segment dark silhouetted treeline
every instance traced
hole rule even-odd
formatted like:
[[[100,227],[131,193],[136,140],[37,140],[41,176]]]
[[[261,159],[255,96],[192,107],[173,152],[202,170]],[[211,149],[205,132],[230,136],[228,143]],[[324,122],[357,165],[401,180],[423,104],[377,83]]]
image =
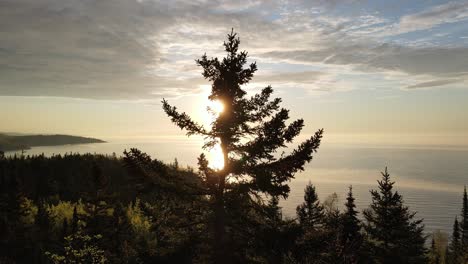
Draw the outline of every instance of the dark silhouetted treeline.
[[[177,163],[165,164],[133,148],[122,159],[113,156],[68,154],[63,156],[16,156],[0,158],[1,195],[0,200],[0,263],[212,263],[211,226],[211,202],[202,191],[202,176],[191,169],[180,168]],[[304,201],[297,206],[297,214],[293,217],[284,217],[278,204],[279,200],[274,198],[265,203],[241,197],[229,200],[230,221],[238,223],[242,228],[228,231],[230,249],[235,259],[230,262],[257,263],[466,263],[467,253],[467,206],[466,189],[462,204],[462,213],[457,219],[449,243],[433,235],[431,243],[426,244],[421,221],[404,205],[402,197],[394,190],[389,175],[385,170],[376,190],[371,191],[372,203],[363,213],[356,210],[352,187],[348,191],[344,210],[340,210],[333,194],[323,202],[319,200],[314,186],[310,184],[305,187]]]

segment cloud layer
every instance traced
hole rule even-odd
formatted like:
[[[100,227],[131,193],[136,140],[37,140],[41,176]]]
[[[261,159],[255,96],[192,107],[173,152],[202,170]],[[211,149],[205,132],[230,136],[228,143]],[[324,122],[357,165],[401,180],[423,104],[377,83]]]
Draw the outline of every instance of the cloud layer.
[[[466,85],[468,77],[468,44],[462,39],[441,45],[427,38],[436,27],[462,22],[468,20],[468,2],[457,2],[423,8],[410,14],[402,14],[396,20],[374,12],[342,13],[339,5],[351,5],[352,1],[317,2],[285,1],[214,1],[90,0],[77,1],[67,0],[5,0],[0,2],[0,95],[73,97],[99,99],[157,99],[163,96],[179,96],[200,92],[200,85],[205,84],[193,60],[205,52],[209,55],[222,56],[221,44],[226,33],[233,27],[240,33],[243,47],[263,66],[254,80],[259,85],[270,83],[285,88],[296,86],[308,91],[337,91],[360,87],[354,80],[371,75],[389,85],[400,84],[395,88],[406,89]],[[410,41],[404,41],[397,36],[425,31],[426,45],[413,45],[423,37],[414,36]]]

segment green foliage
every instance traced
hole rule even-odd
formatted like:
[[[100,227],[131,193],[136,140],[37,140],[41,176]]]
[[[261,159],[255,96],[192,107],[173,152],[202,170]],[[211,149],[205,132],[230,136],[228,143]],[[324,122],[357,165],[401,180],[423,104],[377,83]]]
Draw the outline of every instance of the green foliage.
[[[78,232],[69,236],[65,237],[64,254],[55,254],[48,252],[45,253],[51,263],[58,264],[79,264],[84,263],[97,264],[101,264],[106,263],[106,258],[102,249],[97,246],[97,242],[103,237],[101,235],[97,235],[91,236],[83,234],[80,230]]]
[[[47,210],[50,218],[54,219],[53,224],[53,230],[56,232],[60,232],[62,229],[64,221],[67,221],[67,225],[74,222],[77,224],[78,220],[76,218],[78,214],[82,215],[86,215],[85,206],[80,199],[76,202],[64,201],[60,201],[56,204],[50,204]],[[76,215],[73,213],[76,207]],[[75,220],[73,221],[74,216],[75,216]]]
[[[135,232],[144,234],[148,232],[151,228],[151,224],[149,218],[144,215],[140,207],[141,202],[138,198],[134,204],[133,202],[133,205],[128,207],[124,212],[129,221],[133,227]]]

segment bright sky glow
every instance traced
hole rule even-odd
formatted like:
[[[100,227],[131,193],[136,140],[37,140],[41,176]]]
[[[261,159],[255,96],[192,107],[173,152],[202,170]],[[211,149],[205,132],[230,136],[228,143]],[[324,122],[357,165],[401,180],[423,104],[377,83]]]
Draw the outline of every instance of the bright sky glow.
[[[222,150],[219,144],[218,144],[210,150],[208,154],[209,167],[210,167],[217,170],[222,169],[224,166],[224,160]]]
[[[224,104],[221,102],[217,100],[213,100],[215,101],[210,101],[210,105],[209,106],[212,111],[217,115],[218,115],[223,112],[224,108]]]
[[[30,133],[61,133],[99,137],[103,139],[158,136],[183,136],[184,132],[174,127],[162,111],[160,102],[163,97],[205,125],[212,121],[206,112],[210,84],[201,75],[201,70],[194,61],[205,53],[209,56],[223,57],[222,43],[232,27],[239,33],[242,49],[249,51],[250,61],[257,61],[259,70],[246,90],[250,93],[270,84],[294,118],[305,118],[304,135],[312,133],[318,128],[325,128],[325,142],[338,140],[332,135],[350,135],[339,138],[361,138],[359,142],[388,138],[393,142],[400,142],[400,137],[425,139],[420,144],[468,144],[468,122],[464,122],[468,110],[468,1],[355,1],[351,0],[325,1],[294,0],[290,1],[226,1],[209,1],[103,0],[99,1],[7,0],[0,3],[0,131]]]
[[[209,166],[214,169],[222,169],[224,166],[224,158],[222,150],[219,144],[215,145],[211,150],[209,150],[208,156]],[[223,112],[224,108],[224,107],[223,103],[217,100],[212,101],[208,99],[208,106],[213,112],[214,113],[206,112],[205,113],[207,116],[206,115],[205,119],[210,120],[210,125],[212,121],[213,121]]]

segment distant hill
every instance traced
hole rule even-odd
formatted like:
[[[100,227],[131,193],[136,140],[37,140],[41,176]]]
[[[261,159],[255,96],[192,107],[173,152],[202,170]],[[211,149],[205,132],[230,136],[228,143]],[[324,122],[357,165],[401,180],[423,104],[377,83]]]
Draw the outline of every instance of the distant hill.
[[[17,150],[28,149],[32,147],[43,146],[55,146],[73,144],[102,143],[106,142],[99,139],[83,137],[78,136],[62,135],[20,135],[4,134],[0,134],[0,151],[13,151]]]

